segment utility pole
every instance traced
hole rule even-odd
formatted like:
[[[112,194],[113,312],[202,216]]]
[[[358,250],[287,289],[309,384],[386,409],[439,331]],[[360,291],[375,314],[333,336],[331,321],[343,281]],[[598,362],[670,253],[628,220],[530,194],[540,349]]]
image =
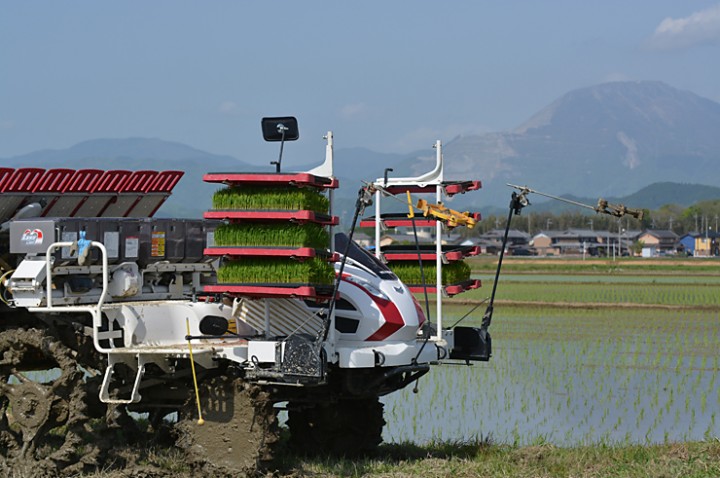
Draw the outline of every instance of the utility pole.
[[[606,257],[609,257],[610,255],[610,241],[611,243],[610,237],[610,233],[608,229],[606,236],[605,235],[606,247]],[[613,250],[614,252],[614,247]]]
[[[531,234],[531,214],[530,212],[527,216],[528,222],[528,234]]]

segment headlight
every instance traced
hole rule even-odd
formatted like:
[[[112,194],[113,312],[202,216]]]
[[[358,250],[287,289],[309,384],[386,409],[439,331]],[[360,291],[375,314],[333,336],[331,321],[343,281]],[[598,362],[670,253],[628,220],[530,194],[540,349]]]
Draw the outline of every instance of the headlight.
[[[371,283],[365,280],[352,275],[346,274],[348,275],[344,275],[343,280],[352,283],[368,292],[369,294],[386,301],[390,301],[389,297],[384,293],[377,287]]]

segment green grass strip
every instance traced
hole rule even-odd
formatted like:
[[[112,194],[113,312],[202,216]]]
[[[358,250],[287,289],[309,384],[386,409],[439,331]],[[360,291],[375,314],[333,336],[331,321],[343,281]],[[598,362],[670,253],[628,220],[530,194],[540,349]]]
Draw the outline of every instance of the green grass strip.
[[[455,284],[470,279],[471,269],[469,265],[463,261],[459,261],[446,264],[442,266],[442,279],[443,285]],[[419,264],[416,262],[391,262],[389,265],[392,270],[405,284],[418,285],[422,284],[422,277]],[[427,285],[436,285],[436,265],[433,263],[423,263],[423,268]]]
[[[280,456],[280,470],[303,470],[304,475],[329,478],[340,477],[404,477],[505,478],[510,477],[521,478],[582,477],[587,478],[710,477],[720,476],[720,441],[713,440],[707,442],[673,443],[658,445],[594,445],[563,448],[544,443],[525,447],[479,443],[443,443],[421,446],[410,444],[396,444],[382,445],[373,457],[357,459],[307,458],[292,456]]]
[[[218,270],[218,282],[232,284],[246,283],[275,284],[309,284],[332,285],[335,277],[334,267],[331,263],[315,258],[301,262],[280,258],[245,258],[241,260],[225,262]]]
[[[326,249],[329,245],[329,234],[323,226],[311,223],[303,224],[286,223],[272,224],[260,224],[247,223],[243,224],[228,224],[219,226],[215,232],[215,244],[219,246],[272,247],[309,247],[317,249]]]
[[[635,304],[683,307],[720,307],[720,296],[716,285],[681,284],[621,283],[575,283],[571,282],[555,283],[540,280],[536,282],[515,282],[503,280],[502,274],[499,280],[496,299],[501,300],[511,300],[527,302],[535,302],[607,304]],[[475,299],[487,295],[487,291],[470,291],[463,295],[463,299]],[[493,280],[487,280],[486,285],[491,286]]]
[[[212,204],[213,209],[222,210],[286,210],[290,211],[301,210],[308,210],[326,214],[329,210],[329,199],[318,190],[306,188],[299,188],[291,186],[268,187],[260,186],[244,186],[240,187],[229,187],[219,190],[214,194]]]

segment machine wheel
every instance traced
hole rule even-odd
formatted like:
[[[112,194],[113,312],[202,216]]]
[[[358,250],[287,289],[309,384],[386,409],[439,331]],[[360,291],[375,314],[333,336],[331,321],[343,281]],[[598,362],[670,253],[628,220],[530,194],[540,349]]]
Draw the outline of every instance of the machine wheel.
[[[314,405],[310,407],[296,408],[291,405],[288,414],[288,426],[290,430],[290,447],[298,453],[313,455],[327,455],[351,457],[361,456],[373,452],[382,441],[382,430],[386,422],[383,418],[383,405],[377,397],[360,399],[344,399],[335,403]]]
[[[13,329],[0,332],[0,455],[8,461],[39,462],[46,468],[59,468],[71,463],[79,463],[77,447],[82,441],[83,427],[86,421],[85,406],[85,389],[83,385],[83,373],[79,370],[72,350],[42,329]],[[90,451],[85,447],[84,454]]]
[[[197,406],[194,394],[185,406],[175,427],[176,435],[176,445],[185,451],[189,460],[192,464],[215,474],[252,473],[267,466],[272,460],[273,449],[279,439],[279,428],[277,422],[277,414],[269,394],[259,387],[248,384],[242,380],[222,376],[203,380],[199,385],[199,394],[204,424],[198,424]]]

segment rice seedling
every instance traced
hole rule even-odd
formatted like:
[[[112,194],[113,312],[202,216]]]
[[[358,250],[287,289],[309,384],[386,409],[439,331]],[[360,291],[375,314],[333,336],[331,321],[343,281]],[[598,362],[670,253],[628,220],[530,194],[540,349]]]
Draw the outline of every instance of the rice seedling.
[[[244,185],[240,187],[229,187],[218,190],[213,196],[212,203],[213,209],[220,210],[307,210],[323,213],[327,213],[329,209],[329,199],[319,191],[309,188],[300,188],[292,186],[280,186],[274,187]]]
[[[228,284],[309,284],[332,285],[335,277],[334,267],[326,261],[316,258],[301,262],[284,259],[270,258],[248,258],[240,260],[226,262],[218,269],[218,282]]]
[[[266,224],[242,223],[240,224],[223,224],[215,230],[215,242],[217,246],[274,247],[309,247],[317,249],[326,249],[329,244],[329,234],[325,227],[317,224],[309,223],[302,224],[288,223]]]

